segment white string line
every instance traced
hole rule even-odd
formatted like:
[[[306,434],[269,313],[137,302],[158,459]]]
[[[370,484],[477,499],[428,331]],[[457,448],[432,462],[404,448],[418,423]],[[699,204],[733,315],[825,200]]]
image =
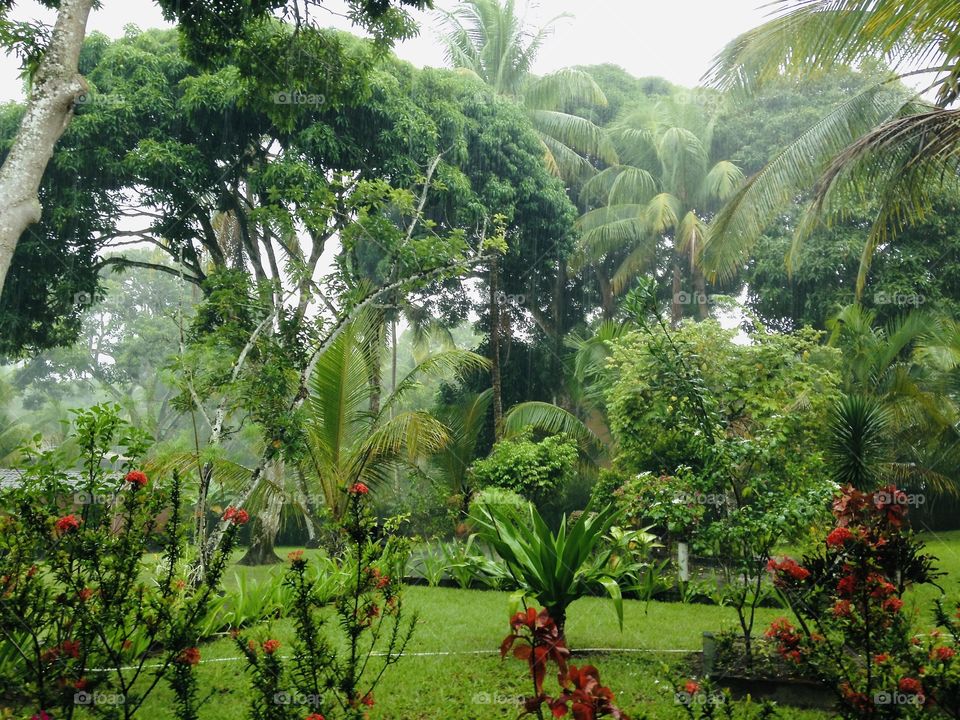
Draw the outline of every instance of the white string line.
[[[688,654],[698,652],[698,650],[670,649],[614,648],[577,648],[575,653],[636,654]],[[404,652],[401,657],[433,657],[471,655],[500,655],[500,650],[483,650]],[[246,660],[246,657],[225,657],[200,660],[198,664],[233,662]],[[87,668],[87,672],[109,673],[116,672],[117,668]],[[150,665],[144,665],[141,669],[157,669],[165,666],[159,663]],[[125,666],[118,669],[122,671],[137,670],[141,666]],[[387,653],[375,652],[370,655],[376,657],[385,657]],[[279,659],[288,660],[290,656],[280,654]]]

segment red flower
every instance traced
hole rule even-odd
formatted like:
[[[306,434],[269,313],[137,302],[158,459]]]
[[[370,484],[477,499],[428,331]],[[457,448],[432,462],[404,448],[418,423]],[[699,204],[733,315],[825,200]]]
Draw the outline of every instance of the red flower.
[[[51,716],[47,714],[44,710],[40,710],[39,713],[32,716],[30,720],[53,720]]]
[[[847,541],[854,537],[852,532],[847,527],[838,527],[829,534],[826,539],[826,544],[831,547],[835,547],[842,546]]]
[[[882,653],[874,656],[874,662],[878,664],[883,664],[889,660],[889,656],[885,653]]]
[[[148,479],[146,475],[141,471],[136,470],[128,473],[125,477],[125,481],[135,487],[143,487],[147,485]]]
[[[58,519],[55,524],[57,531],[63,534],[79,528],[82,520],[73,514],[69,514]]]
[[[931,653],[931,658],[943,662],[948,661],[953,658],[955,654],[955,649],[948,647],[942,646],[933,649]]]
[[[296,564],[303,562],[304,558],[304,552],[301,548],[288,553],[287,558],[291,563]]]
[[[190,665],[194,666],[199,664],[201,655],[199,649],[195,647],[185,648],[177,657],[176,661],[182,664]]]
[[[685,683],[684,689],[686,693],[690,695],[694,695],[700,691],[700,685],[696,681],[690,680]]]
[[[892,612],[898,612],[903,608],[904,603],[900,598],[892,597],[888,598],[883,602],[882,607],[885,611]]]
[[[348,491],[351,495],[366,495],[369,493],[369,489],[367,485],[361,482],[357,482],[350,487]]]
[[[775,575],[774,581],[778,586],[782,587],[789,584],[799,583],[805,580],[810,576],[810,572],[790,558],[786,558],[778,563],[774,558],[768,562],[767,569]]]
[[[900,680],[898,684],[898,689],[902,692],[908,694],[917,695],[922,694],[923,690],[922,685],[916,678],[907,677]]]
[[[369,707],[373,707],[375,703],[374,698],[372,693],[367,693],[364,697],[361,702],[365,705]]]
[[[854,575],[851,574],[844,577],[838,582],[837,589],[838,594],[845,596],[851,596],[856,589],[857,581]]]
[[[232,522],[235,525],[244,525],[249,521],[250,517],[246,510],[234,508],[232,506],[227,508],[223,516],[223,520]]]
[[[852,607],[849,600],[838,600],[832,610],[835,617],[848,617],[851,615]]]
[[[264,651],[267,655],[271,655],[277,651],[282,644],[277,640],[273,639],[268,639],[270,640],[265,641],[262,646]]]
[[[318,713],[311,713],[304,718],[304,720],[325,720],[324,716]]]
[[[93,590],[89,588],[85,587],[78,592],[78,596],[81,601],[85,602],[89,600],[93,595]]]

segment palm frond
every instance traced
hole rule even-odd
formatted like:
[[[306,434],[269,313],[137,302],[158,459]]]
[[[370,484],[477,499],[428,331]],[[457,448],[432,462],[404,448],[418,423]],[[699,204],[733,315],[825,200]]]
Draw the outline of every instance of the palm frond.
[[[706,271],[725,279],[731,278],[744,263],[755,243],[771,220],[805,190],[813,186],[826,164],[870,129],[898,114],[905,105],[905,96],[891,91],[884,82],[865,90],[844,103],[806,131],[761,170],[746,181],[741,189],[732,196],[711,223],[704,249],[703,266]]]
[[[515,405],[505,414],[503,423],[504,437],[510,438],[530,428],[549,434],[566,434],[573,438],[585,454],[592,456],[601,448],[601,443],[594,433],[576,416],[564,409],[552,404],[543,402],[526,402]]]

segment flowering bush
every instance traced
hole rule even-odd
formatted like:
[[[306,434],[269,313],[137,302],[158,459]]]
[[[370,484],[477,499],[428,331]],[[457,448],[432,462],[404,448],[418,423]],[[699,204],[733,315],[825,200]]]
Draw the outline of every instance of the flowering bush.
[[[369,487],[358,482],[349,488],[346,514],[341,529],[346,539],[344,555],[336,560],[336,575],[344,580],[332,598],[320,587],[302,550],[291,552],[285,582],[293,591],[292,606],[288,613],[296,629],[296,639],[291,648],[292,656],[286,660],[279,654],[280,644],[275,638],[259,642],[235,633],[236,643],[247,659],[254,683],[249,716],[255,720],[335,719],[362,720],[375,703],[374,694],[384,670],[400,660],[411,637],[417,619],[404,620],[400,592],[408,551],[407,543],[387,532],[387,540],[374,538],[374,520],[368,508]],[[333,604],[338,621],[335,625],[345,637],[342,642],[331,638],[324,620],[324,609]]]
[[[776,585],[796,614],[797,626],[784,617],[774,622],[765,634],[776,643],[780,655],[803,671],[820,678],[837,689],[841,714],[850,718],[887,718],[912,717],[920,714],[957,716],[960,667],[955,667],[954,658],[958,635],[957,618],[950,618],[939,604],[937,622],[948,631],[946,639],[938,632],[926,637],[914,635],[912,619],[903,610],[902,592],[912,585],[931,582],[936,576],[930,558],[905,524],[906,500],[902,492],[891,486],[869,493],[846,487],[832,504],[836,526],[825,538],[821,551],[798,562],[788,558],[768,564]]]
[[[554,717],[562,717],[571,712],[575,720],[592,720],[608,716],[616,720],[630,720],[616,705],[613,692],[600,683],[599,671],[593,666],[578,667],[567,662],[570,655],[559,629],[545,608],[538,613],[533,607],[512,616],[510,623],[511,631],[500,645],[501,658],[512,652],[515,657],[528,663],[534,694],[524,700],[524,714],[536,715],[539,720],[544,720],[543,707],[548,708]],[[558,666],[559,695],[553,696],[545,694],[544,685],[548,666],[551,661]]]
[[[194,670],[201,657],[197,644],[200,624],[234,542],[235,532],[228,532],[224,548],[199,582],[189,583],[176,573],[184,547],[179,478],[166,488],[135,467],[148,447],[146,438],[118,417],[116,406],[100,406],[76,413],[72,441],[83,451],[78,459],[63,449],[39,452],[28,447],[22,486],[4,496],[9,513],[0,517],[0,656],[15,655],[15,674],[5,672],[0,681],[0,692],[13,707],[39,717],[70,718],[81,704],[92,717],[131,718],[161,680],[171,684],[177,700],[176,718],[190,720],[197,717]],[[164,571],[152,581],[144,580],[144,555],[160,546]],[[114,456],[119,464],[120,477],[104,471],[103,460]],[[79,465],[81,472],[72,476],[64,469]]]

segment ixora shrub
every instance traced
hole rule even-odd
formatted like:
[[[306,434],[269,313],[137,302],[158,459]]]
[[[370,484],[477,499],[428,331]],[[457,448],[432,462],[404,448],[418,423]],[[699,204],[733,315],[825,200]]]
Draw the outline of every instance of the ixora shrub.
[[[375,520],[367,505],[369,490],[364,483],[355,483],[349,490],[342,530],[346,537],[345,554],[336,561],[344,583],[331,598],[320,592],[301,550],[289,554],[290,566],[285,580],[295,596],[288,614],[297,632],[290,659],[281,658],[279,641],[269,638],[257,640],[236,633],[236,643],[247,659],[253,682],[249,716],[255,720],[364,720],[375,703],[374,693],[386,668],[400,661],[416,625],[416,617],[404,620],[401,593],[403,571],[409,554],[408,542],[392,533],[396,528],[388,527],[387,540],[374,538]],[[327,621],[329,605],[333,605],[336,623]],[[340,632],[326,631],[331,624]]]
[[[24,450],[27,459],[22,486],[2,496],[7,512],[0,517],[0,657],[7,659],[0,682],[3,703],[39,718],[72,718],[82,705],[84,717],[132,718],[161,681],[171,684],[177,702],[176,717],[180,720],[197,718],[196,682],[193,670],[201,658],[197,646],[202,623],[245,514],[232,513],[223,548],[201,578],[191,580],[176,573],[185,545],[181,511],[181,489],[178,477],[166,488],[136,468],[148,445],[145,437],[118,417],[116,406],[98,406],[76,413],[70,445],[80,449],[79,460],[66,449],[44,451]],[[145,571],[145,554],[160,547],[163,570],[151,578]],[[79,463],[80,471],[74,475],[65,471]],[[108,459],[116,471],[103,469]]]
[[[774,622],[767,632],[783,657],[837,689],[840,713],[847,718],[958,717],[960,712],[960,665],[955,659],[960,631],[956,617],[950,618],[941,605],[937,605],[937,620],[943,629],[924,636],[915,634],[912,618],[904,611],[903,592],[911,586],[934,581],[933,560],[905,524],[908,496],[891,485],[870,493],[846,487],[832,505],[837,526],[826,536],[821,550],[798,561],[788,558],[770,560],[770,568],[775,582],[797,617],[797,627],[784,617]]]
[[[567,609],[575,600],[598,591],[605,591],[613,601],[621,627],[623,622],[623,608],[621,588],[616,578],[609,572],[608,565],[613,550],[604,538],[615,522],[619,513],[610,506],[598,512],[584,511],[576,520],[570,521],[565,515],[556,533],[550,530],[537,510],[531,505],[524,512],[505,505],[478,505],[472,517],[480,535],[500,557],[523,597],[535,598],[539,604],[545,606],[562,636],[564,632]]]
[[[571,653],[565,644],[561,630],[545,608],[538,612],[531,607],[512,616],[510,623],[511,632],[504,638],[500,650],[502,658],[512,651],[515,658],[527,661],[533,692],[524,702],[524,715],[534,715],[540,720],[545,720],[544,708],[548,709],[552,717],[559,718],[572,714],[573,720],[592,720],[609,716],[615,720],[629,720],[628,716],[616,706],[614,692],[601,684],[599,672],[593,665],[579,667],[567,663]],[[559,693],[553,696],[546,694],[544,687],[548,666],[552,662],[557,666]]]

